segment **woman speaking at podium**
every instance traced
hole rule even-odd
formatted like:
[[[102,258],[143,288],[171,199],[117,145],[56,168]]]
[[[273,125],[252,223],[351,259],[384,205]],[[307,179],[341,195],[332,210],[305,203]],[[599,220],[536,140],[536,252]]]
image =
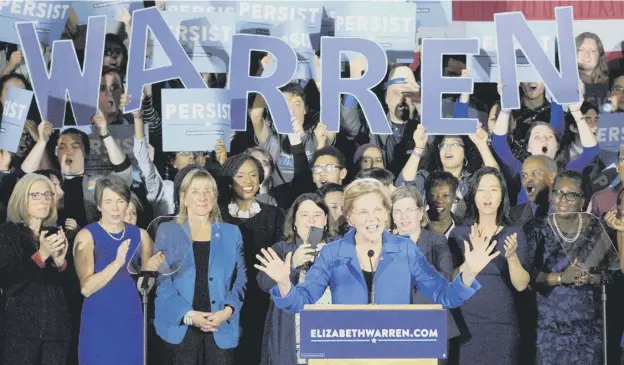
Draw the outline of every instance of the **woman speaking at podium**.
[[[303,283],[293,286],[290,280],[292,267],[291,262],[292,254],[287,254],[283,262],[272,249],[262,250],[262,255],[257,255],[260,265],[254,265],[278,283],[271,291],[275,305],[289,312],[299,312],[308,304],[315,303],[329,285],[333,304],[410,304],[413,282],[423,295],[446,307],[458,307],[481,287],[475,279],[477,275],[499,252],[493,252],[497,242],[487,243],[488,237],[475,237],[471,250],[465,241],[466,268],[450,283],[429,264],[421,251],[411,240],[393,235],[386,230],[389,225],[391,202],[382,183],[371,179],[361,179],[354,182],[345,189],[344,214],[352,229],[342,239],[329,244],[323,248]]]

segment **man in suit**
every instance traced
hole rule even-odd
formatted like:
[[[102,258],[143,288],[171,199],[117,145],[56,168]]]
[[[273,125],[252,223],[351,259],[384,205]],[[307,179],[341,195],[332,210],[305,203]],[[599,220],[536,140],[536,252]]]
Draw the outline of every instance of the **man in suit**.
[[[523,164],[521,176],[521,182],[523,187],[527,193],[529,201],[516,206],[512,208],[510,213],[512,221],[514,225],[522,226],[535,217],[545,216],[548,212],[550,191],[554,183],[554,179],[558,171],[556,162],[551,158],[545,155],[534,155],[527,158]]]

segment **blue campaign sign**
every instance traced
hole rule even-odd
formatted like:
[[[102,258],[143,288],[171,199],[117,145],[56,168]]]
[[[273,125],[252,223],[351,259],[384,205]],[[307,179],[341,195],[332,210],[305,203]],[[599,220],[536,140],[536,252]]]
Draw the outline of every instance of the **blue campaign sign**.
[[[371,2],[363,6],[358,2],[343,2],[334,6],[333,30],[336,37],[352,37],[369,39],[376,42],[385,50],[389,60],[401,63],[412,63],[414,52],[417,48],[416,35],[416,4],[401,2]],[[352,55],[346,54],[347,59]]]
[[[293,79],[300,80],[307,80],[312,78],[314,66],[314,59],[315,53],[305,23],[302,19],[297,19],[288,21],[273,27],[270,31],[272,37],[278,38],[287,43],[297,53],[297,68]],[[265,68],[263,78],[273,73],[276,66],[276,62],[272,62]]]
[[[320,34],[323,6],[322,2],[308,1],[237,1],[237,11],[238,21],[237,28],[240,33],[269,35],[271,27],[290,20],[301,19],[305,21],[310,37],[314,39],[316,43],[320,44],[319,38]]]
[[[78,18],[78,24],[83,25],[87,24],[89,16],[103,15],[107,16],[107,33],[117,33],[119,27],[123,18],[134,11],[144,7],[143,1],[138,0],[106,1],[102,0],[100,1],[74,1],[71,5],[75,12]]]
[[[452,22],[452,0],[407,0],[410,2],[415,2],[417,5],[417,9],[416,22],[418,27],[444,27],[449,26]]]
[[[191,151],[214,151],[218,140],[224,140],[226,148],[229,152],[231,136],[231,100],[229,90],[223,89],[162,89],[163,149],[166,152]]]
[[[40,42],[46,45],[50,46],[54,40],[59,40],[64,29],[71,5],[71,1],[59,1],[5,0],[0,2],[0,41],[16,44],[20,44],[16,28],[16,23],[26,21],[35,21],[37,33]]]
[[[317,358],[334,359],[402,359],[447,358],[447,332],[446,312],[442,310],[374,310],[370,309],[346,310],[335,310],[304,310],[300,315],[300,346],[301,358],[313,359]]]
[[[211,13],[201,14],[164,11],[160,13],[172,32],[192,62],[196,70],[200,72],[221,73],[228,72],[232,43],[232,37],[236,30],[236,19],[234,13]],[[154,39],[153,44],[153,53],[151,67],[156,68],[169,65],[170,61],[160,43]]]
[[[165,10],[173,12],[190,12],[198,14],[199,13],[209,13],[236,12],[236,1],[226,1],[222,0],[214,1],[181,1],[177,0],[175,1],[170,1],[165,4]]]
[[[478,38],[480,42],[480,54],[467,57],[467,67],[470,71],[470,76],[474,78],[474,82],[489,82],[497,83],[500,76],[500,69],[498,65],[498,61],[496,44],[497,40],[496,33],[496,27],[494,22],[465,22],[465,38]],[[549,60],[554,64],[555,60],[556,38],[556,23],[553,21],[530,21],[528,23],[531,30],[538,40],[540,44],[547,54]],[[517,64],[516,68],[519,82],[542,82],[541,78],[525,56],[519,46],[515,44]]]
[[[15,87],[9,87],[7,93],[7,97],[3,107],[3,112],[0,127],[0,149],[15,153],[18,149],[23,129],[32,100],[34,92]]]
[[[624,112],[622,113],[605,113],[599,115],[599,128],[596,137],[598,141],[600,148],[603,149],[615,152],[619,152],[620,145],[624,144]]]

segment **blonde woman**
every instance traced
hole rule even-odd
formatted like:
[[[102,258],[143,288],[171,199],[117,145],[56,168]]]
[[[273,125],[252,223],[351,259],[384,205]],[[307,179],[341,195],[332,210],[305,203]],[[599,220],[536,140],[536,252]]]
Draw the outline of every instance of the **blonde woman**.
[[[65,259],[68,249],[68,245],[64,232],[54,227],[57,213],[55,195],[55,187],[47,177],[35,174],[28,174],[17,182],[8,204],[8,221],[0,226],[0,286],[4,290],[5,327],[5,340],[4,347],[0,354],[0,363],[7,365],[28,365],[43,364],[64,365],[67,360],[71,330],[70,314],[63,291],[71,284],[70,276],[72,270],[67,270],[67,263]]]
[[[422,252],[411,240],[393,235],[385,229],[390,219],[391,201],[383,184],[376,180],[366,178],[354,181],[346,188],[345,195],[344,215],[352,229],[341,239],[325,246],[308,272],[305,281],[294,287],[290,278],[292,253],[287,254],[284,261],[271,249],[262,250],[262,255],[256,255],[260,263],[255,268],[264,272],[278,284],[270,290],[274,303],[279,307],[289,312],[300,312],[306,304],[316,303],[331,282],[332,304],[365,304],[369,303],[388,304],[407,304],[411,302],[413,283],[428,298],[447,307],[457,307],[474,294],[480,286],[474,277],[499,253],[491,253],[492,247],[483,242],[473,242],[473,249],[466,252],[469,262],[465,271],[450,283],[430,266]],[[372,271],[376,271],[374,289]],[[366,282],[366,287],[357,283]],[[404,272],[411,272],[408,277]]]
[[[214,179],[206,170],[196,169],[189,172],[183,179],[179,189],[180,211],[176,220],[159,226],[156,239],[156,250],[164,250],[174,245],[191,247],[174,275],[159,277],[155,305],[155,322],[156,332],[165,342],[166,364],[177,365],[193,364],[200,365],[234,365],[234,349],[238,345],[239,333],[239,317],[244,297],[247,279],[243,253],[242,238],[239,229],[235,226],[221,222],[221,217],[217,202],[217,187]]]

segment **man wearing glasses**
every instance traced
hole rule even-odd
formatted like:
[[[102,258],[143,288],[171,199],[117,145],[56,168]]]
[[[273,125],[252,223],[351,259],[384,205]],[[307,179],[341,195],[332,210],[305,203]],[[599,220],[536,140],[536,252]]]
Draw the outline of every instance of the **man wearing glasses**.
[[[336,147],[327,146],[315,152],[312,165],[312,175],[313,181],[317,189],[327,183],[333,183],[341,185],[347,174],[347,170],[345,167],[346,160],[343,154]]]

